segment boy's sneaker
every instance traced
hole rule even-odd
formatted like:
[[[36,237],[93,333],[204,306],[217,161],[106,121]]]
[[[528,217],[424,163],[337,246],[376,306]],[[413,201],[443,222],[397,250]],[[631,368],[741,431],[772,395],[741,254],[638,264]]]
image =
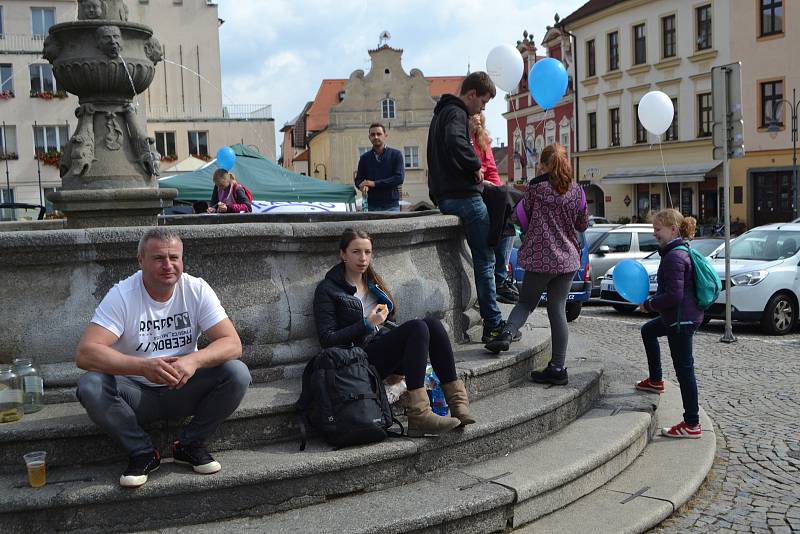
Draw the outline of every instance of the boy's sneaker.
[[[221,466],[210,454],[203,443],[195,442],[185,445],[181,444],[180,441],[175,441],[172,446],[172,453],[175,463],[186,464],[191,465],[195,472],[203,474],[212,474],[221,470]]]
[[[484,343],[488,343],[494,339],[502,333],[505,328],[506,323],[502,319],[497,326],[493,327],[487,327],[485,324],[483,327],[483,331],[481,341]]]
[[[662,428],[661,433],[663,436],[671,438],[679,438],[696,439],[701,438],[702,434],[701,424],[699,424],[692,426],[682,421],[670,428]]]
[[[155,448],[153,451],[129,457],[129,462],[127,468],[121,476],[119,482],[121,486],[129,488],[136,488],[141,486],[147,482],[149,473],[159,469],[160,463],[160,454]]]
[[[556,371],[552,366],[548,365],[546,368],[540,371],[532,371],[529,376],[530,380],[535,383],[558,385],[566,385],[568,382],[568,376],[566,368],[562,368],[560,371]]]
[[[510,304],[516,304],[519,299],[519,293],[510,278],[506,278],[503,282],[497,285],[496,290],[496,299],[498,302]]]
[[[665,386],[663,380],[657,381],[653,381],[647,378],[635,384],[635,389],[642,391],[652,392],[660,394],[663,394],[665,390]]]
[[[485,344],[485,348],[491,352],[496,354],[502,351],[508,351],[510,347],[511,342],[514,341],[512,335],[509,330],[505,330]]]

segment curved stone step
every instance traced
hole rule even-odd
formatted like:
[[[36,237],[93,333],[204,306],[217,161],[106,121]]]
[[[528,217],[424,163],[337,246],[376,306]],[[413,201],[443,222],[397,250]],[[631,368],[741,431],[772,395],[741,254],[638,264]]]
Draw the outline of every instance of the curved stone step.
[[[641,455],[626,469],[617,476],[596,490],[555,513],[543,517],[516,531],[522,534],[534,534],[557,531],[567,534],[582,534],[590,530],[595,534],[637,534],[649,531],[671,515],[694,495],[710,471],[716,454],[716,440],[712,421],[702,408],[699,415],[704,434],[697,440],[665,438],[656,433]],[[678,387],[668,383],[655,417],[656,430],[673,425],[682,419],[682,405]]]
[[[19,422],[0,425],[0,471],[16,464],[21,455],[32,450],[44,450],[48,452],[48,464],[53,466],[113,461],[124,457],[118,446],[92,423],[80,404],[73,402],[47,405],[41,412],[27,415]],[[298,433],[294,405],[301,391],[300,379],[294,378],[253,385],[234,414],[222,424],[208,445],[213,451],[280,441],[295,437]],[[481,345],[473,344],[456,345],[455,352],[457,371],[464,380],[471,398],[478,399],[523,380],[530,369],[544,366],[549,356],[549,338],[542,333],[526,332],[514,351],[495,356],[485,351]],[[157,447],[167,452],[169,444],[178,434],[179,421],[165,421],[148,426]]]
[[[216,520],[245,515],[269,514],[355,493],[412,483],[428,476],[431,472],[504,454],[537,441],[560,429],[587,411],[600,395],[602,371],[588,367],[572,374],[570,386],[549,388],[527,383],[484,397],[472,405],[478,423],[437,438],[414,439],[396,438],[378,444],[335,451],[315,440],[306,452],[297,452],[297,442],[282,443],[248,449],[225,451],[215,454],[225,469],[212,476],[197,475],[167,461],[145,486],[135,491],[125,490],[116,485],[124,464],[51,468],[48,473],[48,485],[36,490],[27,487],[21,463],[15,473],[0,476],[0,522],[8,532],[60,529],[105,532],[130,529],[132,525],[146,529]]]

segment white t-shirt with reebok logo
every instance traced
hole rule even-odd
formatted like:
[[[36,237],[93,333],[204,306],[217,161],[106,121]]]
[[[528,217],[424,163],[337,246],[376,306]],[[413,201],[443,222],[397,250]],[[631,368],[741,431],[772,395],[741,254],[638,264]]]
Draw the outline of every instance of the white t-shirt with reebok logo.
[[[157,302],[150,297],[142,283],[142,273],[139,271],[133,275],[115,284],[98,306],[91,322],[108,330],[120,338],[111,347],[123,354],[145,358],[180,356],[196,351],[199,334],[207,330],[228,317],[214,291],[203,279],[183,273],[175,287],[172,297],[166,302]],[[128,377],[149,386],[159,386],[140,376]]]

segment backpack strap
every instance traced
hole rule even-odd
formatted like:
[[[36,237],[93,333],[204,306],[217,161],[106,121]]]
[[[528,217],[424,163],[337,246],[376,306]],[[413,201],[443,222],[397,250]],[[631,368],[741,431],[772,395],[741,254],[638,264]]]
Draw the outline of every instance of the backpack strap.
[[[306,365],[303,372],[302,379],[301,394],[295,405],[297,422],[300,433],[301,444],[299,450],[304,452],[307,442],[307,431],[305,421],[305,412],[308,408],[313,400],[311,397],[311,376],[315,368],[316,357],[313,357]]]
[[[386,430],[387,435],[394,437],[402,437],[406,436],[405,428],[401,422],[392,414],[392,422],[400,427],[400,432],[393,431],[389,430]]]

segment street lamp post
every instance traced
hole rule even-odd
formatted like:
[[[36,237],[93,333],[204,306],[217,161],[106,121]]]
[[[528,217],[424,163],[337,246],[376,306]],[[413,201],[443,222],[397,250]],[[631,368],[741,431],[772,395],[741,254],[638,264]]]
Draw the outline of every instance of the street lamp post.
[[[319,174],[319,167],[322,167],[323,171],[324,180],[327,180],[327,169],[324,163],[318,163],[314,165],[314,174],[317,175]]]
[[[775,102],[773,106],[773,111],[767,131],[773,139],[777,137],[777,133],[781,130],[781,123],[777,118],[778,107],[783,104],[787,104],[790,108],[792,148],[792,178],[794,217],[800,216],[800,184],[798,184],[797,163],[798,118],[798,107],[799,103],[796,98],[796,90],[793,89],[791,102],[785,99]]]

